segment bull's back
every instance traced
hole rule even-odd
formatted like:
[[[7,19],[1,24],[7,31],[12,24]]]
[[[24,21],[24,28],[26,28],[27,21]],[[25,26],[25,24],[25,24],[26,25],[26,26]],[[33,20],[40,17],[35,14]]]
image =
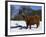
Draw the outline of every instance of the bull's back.
[[[40,19],[40,16],[34,16],[34,23],[39,23]]]

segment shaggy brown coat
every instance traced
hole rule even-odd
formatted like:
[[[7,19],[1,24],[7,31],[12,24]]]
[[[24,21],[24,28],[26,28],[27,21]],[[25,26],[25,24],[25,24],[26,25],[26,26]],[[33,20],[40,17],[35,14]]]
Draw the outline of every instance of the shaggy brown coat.
[[[37,25],[37,29],[38,28],[40,20],[40,16],[23,16],[25,21],[26,21],[27,26],[26,24],[27,28],[28,28],[29,25],[30,27],[31,30],[31,25],[37,24],[35,25]]]

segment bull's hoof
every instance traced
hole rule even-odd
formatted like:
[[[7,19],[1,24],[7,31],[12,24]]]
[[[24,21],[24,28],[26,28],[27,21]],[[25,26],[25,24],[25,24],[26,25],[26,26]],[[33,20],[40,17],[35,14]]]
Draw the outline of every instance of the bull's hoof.
[[[36,29],[38,28],[37,26]]]
[[[36,28],[38,28],[37,26]]]
[[[36,28],[40,27],[39,26],[38,24]]]
[[[30,27],[30,29],[31,29],[31,28]]]

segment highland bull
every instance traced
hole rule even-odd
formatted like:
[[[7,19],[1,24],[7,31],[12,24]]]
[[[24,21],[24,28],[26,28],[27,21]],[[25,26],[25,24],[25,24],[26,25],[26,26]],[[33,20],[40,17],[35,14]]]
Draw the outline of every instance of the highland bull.
[[[29,25],[31,30],[31,25],[35,25],[35,23],[37,27],[35,28],[38,28],[40,21],[40,16],[23,16],[24,20],[25,20],[27,25],[26,25],[28,29],[28,27]]]

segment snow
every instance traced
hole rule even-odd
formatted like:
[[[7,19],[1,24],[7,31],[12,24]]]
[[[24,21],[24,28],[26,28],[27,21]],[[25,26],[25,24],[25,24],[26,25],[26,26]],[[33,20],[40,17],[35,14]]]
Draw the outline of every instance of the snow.
[[[34,28],[28,29],[30,28],[26,29],[19,29],[19,26],[18,28],[10,28],[10,32],[12,33],[16,33],[12,35],[19,34],[31,34],[40,33],[44,33],[44,25],[43,25],[41,20],[40,23],[40,24],[38,28]],[[11,21],[11,25],[9,26],[13,27],[11,26],[17,26],[16,23],[22,26],[26,26],[26,22],[24,21]],[[36,25],[32,25],[31,27],[36,27]]]

